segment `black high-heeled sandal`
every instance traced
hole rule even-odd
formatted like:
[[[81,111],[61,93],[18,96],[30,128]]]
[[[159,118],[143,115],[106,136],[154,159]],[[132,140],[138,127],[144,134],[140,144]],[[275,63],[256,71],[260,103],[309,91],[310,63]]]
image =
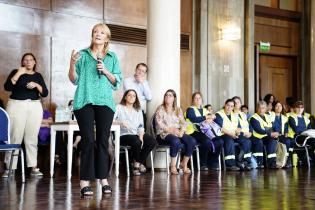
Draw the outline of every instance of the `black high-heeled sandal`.
[[[91,187],[89,186],[85,186],[87,187],[83,187],[80,191],[82,196],[93,196],[93,192]]]
[[[111,194],[112,193],[112,189],[109,185],[106,185],[102,186],[102,193],[105,194]]]

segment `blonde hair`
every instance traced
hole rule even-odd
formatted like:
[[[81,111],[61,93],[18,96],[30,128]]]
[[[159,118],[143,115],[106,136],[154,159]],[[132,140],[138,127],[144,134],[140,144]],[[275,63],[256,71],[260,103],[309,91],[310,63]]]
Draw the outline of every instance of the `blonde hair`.
[[[105,34],[106,34],[108,39],[110,40],[111,36],[111,33],[109,28],[106,24],[102,23],[97,23],[99,24],[94,25],[92,29],[91,36],[92,37],[93,37],[93,33],[95,29],[99,27],[103,30],[104,30]],[[105,55],[106,55],[109,49],[109,41],[105,43],[102,51],[104,54]],[[91,39],[90,49],[92,49],[93,45],[93,43]]]

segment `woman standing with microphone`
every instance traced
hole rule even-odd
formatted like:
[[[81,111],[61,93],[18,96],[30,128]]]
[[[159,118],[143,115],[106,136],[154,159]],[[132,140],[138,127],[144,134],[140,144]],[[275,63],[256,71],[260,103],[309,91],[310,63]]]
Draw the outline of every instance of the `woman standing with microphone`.
[[[81,145],[82,144],[80,172],[80,187],[82,196],[93,195],[93,192],[90,186],[90,181],[96,179],[101,179],[102,193],[111,193],[112,189],[109,185],[107,180],[109,168],[108,140],[115,110],[115,104],[112,91],[118,88],[122,80],[121,72],[118,60],[115,54],[109,50],[110,31],[106,24],[100,23],[93,27],[91,35],[92,39],[89,47],[78,52],[72,51],[69,72],[69,79],[77,86],[74,99],[74,111],[80,130],[82,137]],[[94,121],[96,128],[96,140],[94,137]]]

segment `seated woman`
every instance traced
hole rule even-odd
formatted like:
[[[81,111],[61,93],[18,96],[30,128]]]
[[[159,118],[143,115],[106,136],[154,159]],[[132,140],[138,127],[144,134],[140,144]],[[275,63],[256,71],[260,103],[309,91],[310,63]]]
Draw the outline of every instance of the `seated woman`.
[[[196,144],[196,140],[192,137],[186,134],[185,135],[186,127],[186,123],[184,119],[182,110],[177,106],[177,100],[175,91],[169,88],[164,95],[163,103],[157,108],[155,116],[155,120],[157,139],[160,144],[165,144],[170,145],[171,167],[171,174],[177,175],[178,173],[176,166],[176,157],[180,149],[184,148],[184,156],[181,162],[180,166],[183,170],[184,173],[190,174],[191,170],[187,166],[188,161],[193,152]]]
[[[144,127],[143,116],[139,100],[136,91],[132,89],[125,92],[119,105],[117,105],[116,110],[114,117],[114,123],[121,125],[121,131],[120,144],[124,146],[130,146],[131,148],[132,159],[134,160],[133,167],[133,175],[139,175],[147,171],[144,165],[147,157],[150,153],[155,147],[156,143],[155,139],[151,136],[145,133]]]
[[[241,152],[240,153],[238,160],[239,167],[240,167],[244,170],[251,170],[251,143],[252,129],[248,122],[247,116],[245,113],[241,112],[241,108],[242,102],[240,97],[239,96],[235,96],[231,99],[234,101],[235,105],[233,110],[233,114],[238,118],[238,122],[239,122],[238,126],[241,130],[239,135],[237,139],[234,140],[238,143],[239,143]]]
[[[258,168],[264,168],[263,163],[263,156],[264,144],[266,145],[267,153],[267,166],[272,169],[277,169],[276,162],[276,153],[277,139],[280,133],[272,131],[272,123],[270,117],[266,114],[267,106],[266,101],[259,101],[257,105],[257,112],[250,118],[250,123],[253,129],[252,145],[253,155],[256,157]]]
[[[298,135],[307,130],[312,128],[311,127],[309,116],[303,115],[304,109],[304,103],[301,101],[297,101],[294,105],[294,113],[291,113],[288,120],[289,127],[289,131],[288,136],[290,140],[294,142],[294,138]],[[300,145],[302,145],[304,141],[307,136],[303,136],[301,135],[296,139],[296,143]],[[310,138],[309,140],[308,138],[307,144],[311,146],[313,148],[315,148],[315,140],[314,138]]]
[[[215,121],[218,125],[222,127],[222,137],[224,144],[224,150],[226,169],[232,171],[238,171],[241,169],[240,168],[236,166],[235,155],[235,145],[234,141],[239,141],[238,137],[241,133],[241,129],[239,128],[238,117],[236,117],[233,113],[234,105],[234,101],[231,99],[227,99],[225,103],[224,108],[216,113],[216,117]],[[244,146],[246,143],[246,147],[249,147],[250,142],[246,140],[246,142],[244,139]]]
[[[43,118],[41,124],[41,125],[38,136],[39,142],[39,144],[44,145],[48,144],[50,139],[50,126],[53,122],[52,114],[51,113],[48,109],[47,105],[49,105],[46,103],[42,103],[43,107]]]
[[[202,107],[202,94],[199,92],[195,92],[192,96],[192,106],[187,109],[186,114],[186,121],[196,124],[194,127],[192,123],[188,125],[191,129],[190,133],[186,132],[188,134],[194,137],[200,144],[200,163],[202,171],[207,171],[209,166],[211,170],[219,170],[219,158],[223,144],[222,140],[219,136],[211,139],[201,132],[200,128],[197,124],[205,121],[209,123],[213,122],[214,117],[207,109]],[[208,160],[208,155],[209,157],[209,163]],[[189,130],[187,126],[187,131]]]
[[[279,135],[278,137],[280,142],[286,145],[287,150],[287,154],[288,158],[286,163],[285,168],[291,168],[292,166],[291,159],[293,150],[294,142],[292,139],[288,138],[288,119],[285,115],[283,105],[278,101],[276,102],[275,103],[274,111],[275,115],[275,119],[273,119],[273,125],[272,130],[279,133]]]

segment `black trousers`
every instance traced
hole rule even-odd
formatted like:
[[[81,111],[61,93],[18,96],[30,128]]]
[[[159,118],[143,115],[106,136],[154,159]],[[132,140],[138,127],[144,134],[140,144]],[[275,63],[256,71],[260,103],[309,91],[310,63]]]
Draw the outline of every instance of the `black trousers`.
[[[154,149],[157,144],[156,140],[151,136],[147,134],[144,134],[143,141],[143,147],[141,148],[142,143],[138,136],[139,135],[124,135],[120,137],[120,144],[124,146],[130,146],[131,148],[131,156],[135,161],[140,163],[143,164],[145,163],[146,159],[150,152]]]
[[[218,167],[218,159],[220,155],[222,147],[223,147],[223,141],[220,137],[216,137],[211,140],[204,134],[200,132],[195,132],[191,134],[197,141],[200,145],[200,165],[203,166],[211,166],[209,167],[214,168]]]
[[[110,129],[112,124],[114,113],[109,107],[105,106],[100,106],[88,104],[82,108],[74,111],[79,127],[82,138],[81,143],[81,149],[80,180],[84,180],[105,179],[108,177],[109,167],[108,141],[110,134]],[[95,140],[94,124],[96,129],[96,138]]]

